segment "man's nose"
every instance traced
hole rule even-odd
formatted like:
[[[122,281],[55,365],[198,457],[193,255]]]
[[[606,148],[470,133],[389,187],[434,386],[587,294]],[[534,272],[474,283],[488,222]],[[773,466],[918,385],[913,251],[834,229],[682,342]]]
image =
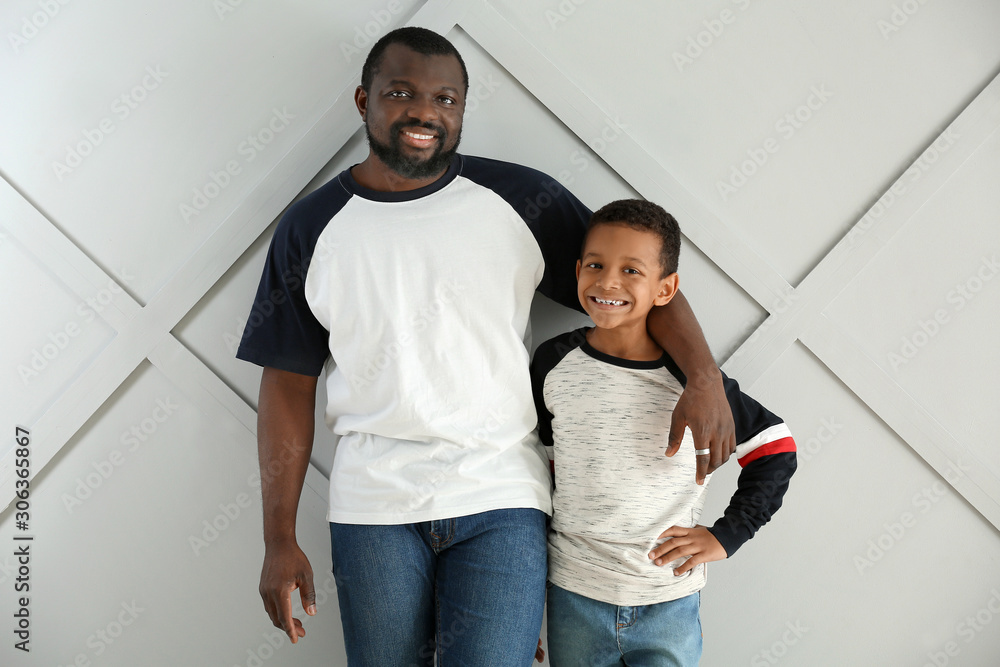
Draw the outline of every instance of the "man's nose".
[[[413,97],[407,111],[409,116],[422,122],[433,121],[438,119],[438,110],[432,99],[426,96]]]

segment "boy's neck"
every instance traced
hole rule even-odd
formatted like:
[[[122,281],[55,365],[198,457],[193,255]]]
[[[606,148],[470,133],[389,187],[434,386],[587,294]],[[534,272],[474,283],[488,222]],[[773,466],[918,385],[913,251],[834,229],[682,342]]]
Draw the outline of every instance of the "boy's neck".
[[[649,335],[645,327],[631,327],[623,326],[611,328],[595,327],[587,331],[586,338],[591,347],[602,353],[619,358],[637,361],[654,361],[661,358],[663,351]]]

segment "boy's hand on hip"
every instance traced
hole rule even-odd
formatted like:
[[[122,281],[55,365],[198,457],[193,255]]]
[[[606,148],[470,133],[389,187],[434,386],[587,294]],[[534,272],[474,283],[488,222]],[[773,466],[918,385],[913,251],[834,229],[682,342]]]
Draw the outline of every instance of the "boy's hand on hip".
[[[674,570],[674,574],[678,576],[684,574],[700,564],[727,558],[727,552],[706,526],[698,525],[691,528],[676,526],[670,528],[659,535],[658,539],[671,538],[662,544],[654,548],[649,554],[649,558],[654,560],[655,565],[661,566],[678,559],[688,557],[686,561]]]
[[[683,391],[673,410],[666,457],[673,456],[680,447],[685,428],[690,427],[696,450],[711,450],[707,454],[697,456],[696,483],[702,485],[706,476],[723,465],[736,450],[735,427],[731,409],[719,374],[715,376],[704,376],[697,378],[689,378]]]

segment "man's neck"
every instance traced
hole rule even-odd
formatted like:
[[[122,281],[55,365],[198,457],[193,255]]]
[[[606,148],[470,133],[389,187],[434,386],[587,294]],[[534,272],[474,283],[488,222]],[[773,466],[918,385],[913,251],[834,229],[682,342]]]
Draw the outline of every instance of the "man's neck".
[[[663,351],[648,334],[645,328],[621,326],[610,329],[606,328],[594,327],[587,332],[587,342],[597,351],[619,358],[637,361],[654,361],[661,358]]]
[[[446,173],[447,168],[443,169],[440,173],[424,179],[412,179],[401,176],[387,166],[371,152],[364,161],[350,169],[351,175],[358,184],[370,190],[381,192],[398,192],[414,190],[430,185],[442,177]]]

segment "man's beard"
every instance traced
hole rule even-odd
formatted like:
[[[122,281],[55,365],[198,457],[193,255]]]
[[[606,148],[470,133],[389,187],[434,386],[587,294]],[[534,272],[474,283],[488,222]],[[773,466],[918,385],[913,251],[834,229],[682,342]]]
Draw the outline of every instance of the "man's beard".
[[[392,125],[389,129],[390,142],[385,144],[381,143],[373,137],[367,123],[365,123],[366,136],[370,147],[375,156],[398,175],[410,179],[425,179],[438,175],[447,169],[457,151],[461,136],[460,129],[454,145],[445,151],[444,147],[448,142],[448,134],[444,127],[430,123],[419,123],[400,121]],[[437,136],[437,147],[430,157],[423,159],[408,156],[403,153],[403,146],[399,134],[405,128],[423,128],[433,130]]]

